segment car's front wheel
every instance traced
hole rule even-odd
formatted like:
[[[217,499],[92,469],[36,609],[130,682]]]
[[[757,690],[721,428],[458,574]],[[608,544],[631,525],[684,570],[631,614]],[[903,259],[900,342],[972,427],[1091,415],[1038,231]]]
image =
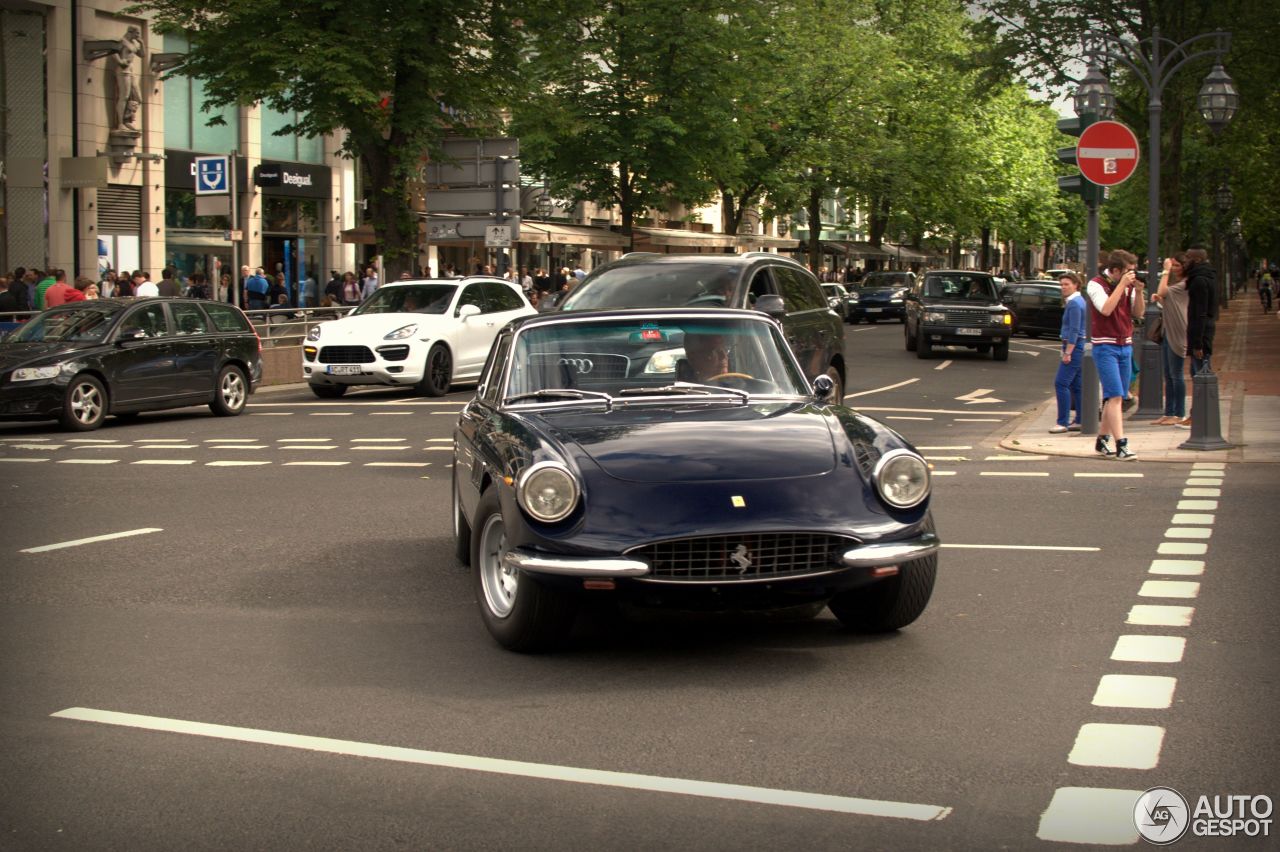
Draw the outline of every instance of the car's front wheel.
[[[925,333],[923,327],[919,327],[917,331],[915,348],[919,359],[926,359],[932,357],[932,344]]]
[[[922,614],[930,600],[936,577],[937,553],[902,565],[897,575],[877,582],[870,586],[839,593],[828,602],[829,609],[846,628],[858,632],[869,633],[893,631],[911,624]],[[932,531],[934,527],[931,516],[926,523],[926,529]]]
[[[88,374],[76,375],[68,387],[64,397],[64,403],[59,418],[61,425],[70,431],[88,431],[96,429],[101,425],[106,415],[108,399],[103,385],[98,379]]]
[[[911,331],[904,318],[904,330],[905,346],[907,351],[916,351],[917,347],[917,339],[911,332]]]
[[[576,612],[576,601],[568,592],[543,585],[535,578],[503,563],[503,556],[507,550],[505,527],[495,485],[481,497],[475,516],[471,561],[481,615],[487,629],[498,643],[509,650],[524,652],[537,652],[552,649],[563,642],[571,630]]]
[[[309,386],[314,395],[319,398],[326,399],[341,398],[346,392],[349,386],[337,384],[329,384],[309,383]]]
[[[241,369],[232,365],[226,365],[217,378],[214,397],[209,406],[214,414],[220,416],[235,416],[240,414],[246,406],[249,390],[245,375]]]
[[[429,396],[444,396],[449,390],[452,378],[452,360],[448,348],[441,344],[435,344],[430,350],[427,357],[423,378],[417,387],[420,393]]]
[[[1006,342],[994,345],[992,351],[994,361],[1007,361],[1009,356],[1009,344],[1006,340]]]

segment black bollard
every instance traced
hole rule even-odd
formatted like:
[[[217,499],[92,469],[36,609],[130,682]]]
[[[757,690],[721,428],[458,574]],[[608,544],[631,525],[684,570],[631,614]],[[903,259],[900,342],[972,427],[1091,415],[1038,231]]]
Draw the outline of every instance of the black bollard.
[[[1216,374],[1207,369],[1193,377],[1193,386],[1191,420],[1191,438],[1179,445],[1179,449],[1198,450],[1214,450],[1227,449],[1233,446],[1221,438],[1221,425],[1218,380]]]
[[[1134,341],[1133,356],[1139,359],[1139,393],[1138,408],[1130,415],[1130,419],[1137,420],[1162,417],[1164,412],[1163,399],[1164,382],[1163,371],[1163,356],[1161,344],[1148,339],[1146,330],[1151,327],[1154,317],[1162,316],[1159,310],[1147,310],[1146,319],[1141,337]]]

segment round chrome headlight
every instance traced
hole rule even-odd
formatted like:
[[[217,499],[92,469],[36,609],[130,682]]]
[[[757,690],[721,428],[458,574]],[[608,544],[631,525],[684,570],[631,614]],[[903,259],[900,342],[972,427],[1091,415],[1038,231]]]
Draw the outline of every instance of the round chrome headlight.
[[[930,493],[930,481],[928,465],[920,456],[906,449],[895,449],[882,456],[875,466],[873,477],[877,490],[884,501],[895,508],[906,509],[919,505]]]
[[[566,467],[558,462],[544,461],[530,466],[520,475],[516,490],[518,502],[524,510],[539,521],[552,522],[561,520],[569,515],[576,506],[580,493],[576,479]]]

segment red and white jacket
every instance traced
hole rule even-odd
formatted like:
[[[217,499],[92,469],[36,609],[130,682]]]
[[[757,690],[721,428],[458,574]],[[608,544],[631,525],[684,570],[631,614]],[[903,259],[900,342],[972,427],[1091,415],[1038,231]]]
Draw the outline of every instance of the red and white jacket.
[[[1090,280],[1087,286],[1088,304],[1090,312],[1090,339],[1093,344],[1132,345],[1133,324],[1131,299],[1125,298],[1120,299],[1110,316],[1103,315],[1100,310],[1117,286],[1101,275]]]

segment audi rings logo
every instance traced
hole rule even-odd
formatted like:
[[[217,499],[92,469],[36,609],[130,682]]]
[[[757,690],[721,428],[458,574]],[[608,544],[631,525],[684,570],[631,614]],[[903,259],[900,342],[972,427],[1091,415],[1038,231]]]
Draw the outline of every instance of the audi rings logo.
[[[588,358],[574,357],[561,357],[558,362],[559,365],[566,366],[571,366],[576,370],[578,374],[589,374],[592,372],[594,365],[592,360]]]
[[[1135,803],[1133,813],[1134,824],[1142,838],[1155,845],[1166,845],[1176,842],[1186,833],[1190,823],[1190,814],[1187,800],[1174,789],[1166,787],[1154,787],[1145,791]]]

